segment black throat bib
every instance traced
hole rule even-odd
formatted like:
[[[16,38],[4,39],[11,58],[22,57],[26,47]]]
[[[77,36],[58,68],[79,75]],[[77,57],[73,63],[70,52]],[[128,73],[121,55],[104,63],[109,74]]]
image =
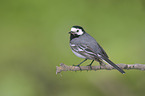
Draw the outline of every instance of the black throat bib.
[[[77,38],[81,35],[74,34],[71,34],[70,37],[70,41],[75,38]]]

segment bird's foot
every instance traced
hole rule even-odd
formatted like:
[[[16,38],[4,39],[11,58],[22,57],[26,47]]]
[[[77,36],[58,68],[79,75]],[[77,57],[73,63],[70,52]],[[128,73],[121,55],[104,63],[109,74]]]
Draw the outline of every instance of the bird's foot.
[[[86,65],[90,67],[90,70],[92,70],[92,67],[90,63],[89,65]]]
[[[100,64],[100,69],[102,69],[101,66]]]
[[[77,65],[72,65],[75,66],[79,67],[80,71],[82,71],[82,70],[79,64]]]

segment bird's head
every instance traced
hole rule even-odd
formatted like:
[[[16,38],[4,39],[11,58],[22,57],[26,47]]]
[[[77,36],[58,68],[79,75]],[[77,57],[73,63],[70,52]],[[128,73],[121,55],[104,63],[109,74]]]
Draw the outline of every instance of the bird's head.
[[[68,33],[73,35],[76,36],[80,36],[84,34],[85,33],[84,29],[80,26],[74,26],[70,29],[72,30]]]

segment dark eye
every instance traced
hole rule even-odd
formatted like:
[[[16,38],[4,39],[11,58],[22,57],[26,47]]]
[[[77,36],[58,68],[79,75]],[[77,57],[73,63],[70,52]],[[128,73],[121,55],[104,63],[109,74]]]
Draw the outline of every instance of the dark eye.
[[[79,32],[79,30],[75,31],[78,32]]]

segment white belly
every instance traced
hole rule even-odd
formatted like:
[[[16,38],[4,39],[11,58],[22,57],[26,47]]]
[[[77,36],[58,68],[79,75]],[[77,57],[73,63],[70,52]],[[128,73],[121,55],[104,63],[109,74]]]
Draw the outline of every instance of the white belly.
[[[72,50],[73,53],[77,56],[81,58],[86,58],[86,57]]]

